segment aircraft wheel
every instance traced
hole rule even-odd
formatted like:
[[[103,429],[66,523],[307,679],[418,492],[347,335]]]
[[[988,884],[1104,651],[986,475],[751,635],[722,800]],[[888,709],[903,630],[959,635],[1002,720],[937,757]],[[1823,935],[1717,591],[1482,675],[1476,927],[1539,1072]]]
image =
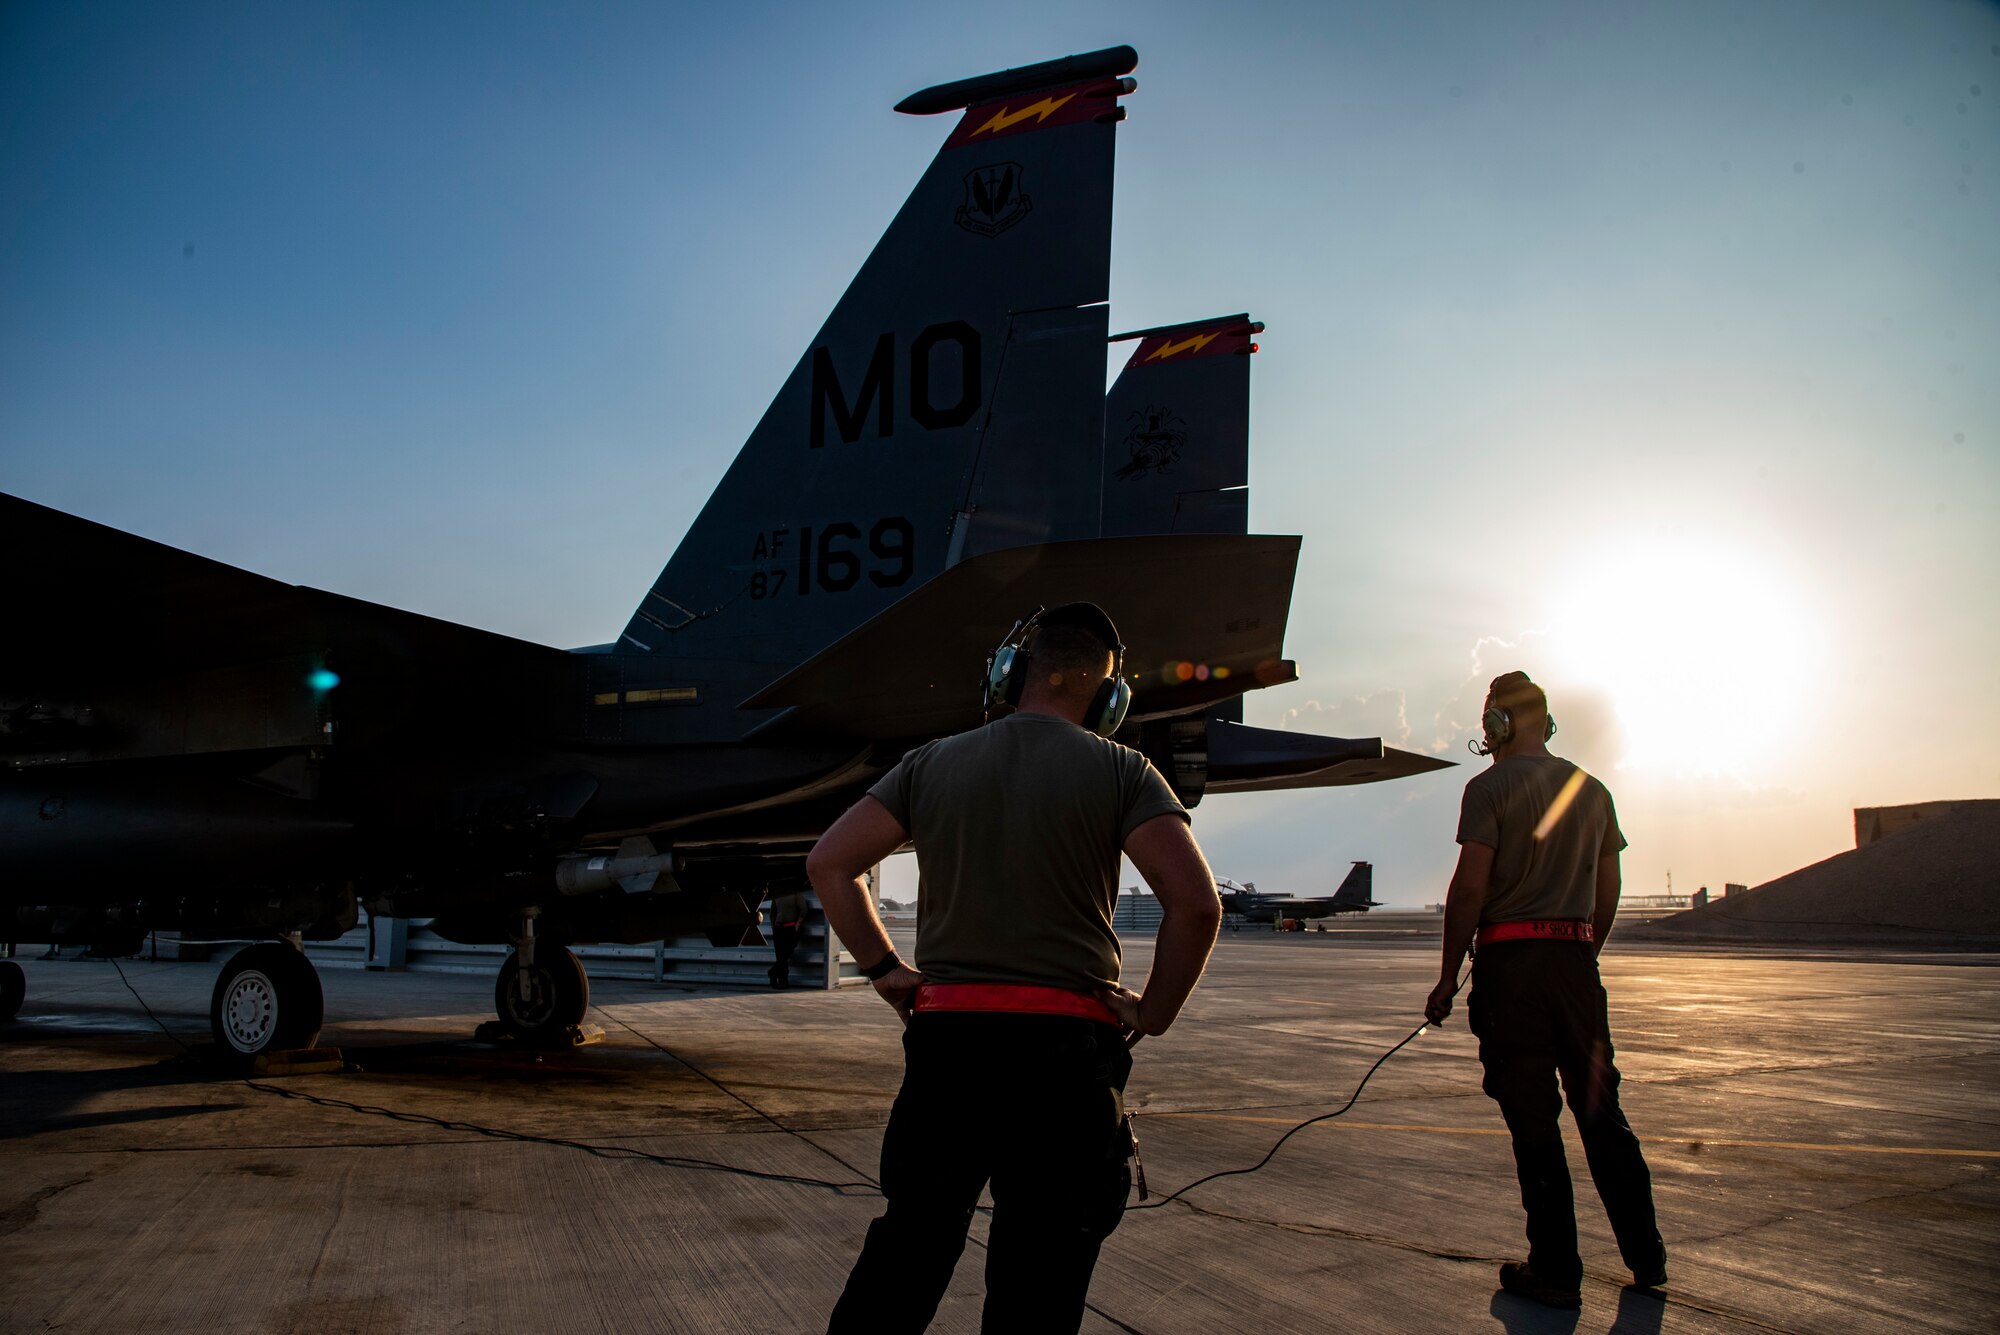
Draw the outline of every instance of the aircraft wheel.
[[[11,1020],[16,1016],[25,998],[25,972],[18,963],[11,960],[0,960],[0,1022]]]
[[[582,1022],[589,1005],[588,979],[580,959],[571,951],[545,944],[537,949],[535,962],[527,971],[527,996],[523,996],[518,951],[509,954],[496,982],[496,1009],[499,1019],[521,1038],[555,1037]]]
[[[316,1043],[324,1018],[324,997],[316,969],[301,951],[283,942],[267,942],[250,945],[232,957],[218,978],[211,1000],[211,1027],[216,1044],[226,1052],[253,1058],[266,1052],[308,1048]]]

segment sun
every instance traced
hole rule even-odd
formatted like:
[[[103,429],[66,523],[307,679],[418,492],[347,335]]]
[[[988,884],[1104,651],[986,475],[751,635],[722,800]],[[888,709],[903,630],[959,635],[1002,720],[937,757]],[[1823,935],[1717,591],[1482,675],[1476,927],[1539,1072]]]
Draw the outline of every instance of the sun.
[[[1688,774],[1731,774],[1748,779],[1781,765],[1794,753],[1818,691],[1819,628],[1804,590],[1774,562],[1727,538],[1691,536],[1621,541],[1583,555],[1576,572],[1555,594],[1549,629],[1554,669],[1571,684],[1600,692],[1613,703],[1626,745],[1619,767]]]

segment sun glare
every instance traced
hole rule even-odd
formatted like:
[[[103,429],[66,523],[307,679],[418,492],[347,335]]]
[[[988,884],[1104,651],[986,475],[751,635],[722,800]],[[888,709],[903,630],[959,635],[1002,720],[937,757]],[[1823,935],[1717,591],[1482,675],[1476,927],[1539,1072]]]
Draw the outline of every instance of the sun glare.
[[[1691,537],[1642,541],[1583,554],[1576,578],[1557,596],[1549,629],[1558,670],[1571,683],[1603,694],[1615,708],[1625,747],[1620,767],[1684,773],[1729,773],[1750,779],[1791,755],[1816,690],[1816,622],[1795,584],[1767,562],[1727,541]]]

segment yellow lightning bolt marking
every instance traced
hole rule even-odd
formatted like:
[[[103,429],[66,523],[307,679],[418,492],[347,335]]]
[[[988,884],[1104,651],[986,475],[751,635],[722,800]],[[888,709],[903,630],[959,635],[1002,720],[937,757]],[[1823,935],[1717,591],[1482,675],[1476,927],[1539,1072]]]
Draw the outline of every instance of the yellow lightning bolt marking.
[[[1177,343],[1165,343],[1146,358],[1148,362],[1163,360],[1192,350],[1197,352],[1203,349],[1219,335],[1215,331],[1206,334],[1196,335]]]
[[[996,112],[989,121],[972,132],[972,138],[982,133],[992,133],[1007,129],[1032,116],[1037,117],[1038,121],[1044,121],[1077,95],[1073,93],[1057,99],[1046,97],[1017,111],[1010,111],[1004,108]]]

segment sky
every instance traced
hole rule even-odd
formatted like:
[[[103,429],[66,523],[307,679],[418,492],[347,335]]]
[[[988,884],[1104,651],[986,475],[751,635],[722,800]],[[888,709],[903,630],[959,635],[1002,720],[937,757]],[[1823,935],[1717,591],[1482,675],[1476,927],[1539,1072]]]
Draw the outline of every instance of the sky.
[[[1441,900],[1485,682],[1516,667],[1545,684],[1561,730],[1553,746],[1610,784],[1627,834],[1628,894],[1763,881],[1852,846],[1852,808],[2000,792],[2000,200],[2000,7],[1949,0],[1325,4],[781,5],[740,4],[4,5],[0,15],[0,489],[273,576],[565,647],[613,638],[951,125],[889,110],[923,85],[1125,42],[1142,57],[1118,148],[1110,323],[1130,329],[1246,309],[1268,326],[1253,371],[1251,528],[1305,539],[1286,645],[1302,680],[1249,697],[1248,723],[1362,737],[1461,760],[1460,768],[1374,787],[1211,798],[1194,827],[1219,873],[1290,893],[1329,892],[1355,858],[1374,862],[1378,900],[1413,905]]]

